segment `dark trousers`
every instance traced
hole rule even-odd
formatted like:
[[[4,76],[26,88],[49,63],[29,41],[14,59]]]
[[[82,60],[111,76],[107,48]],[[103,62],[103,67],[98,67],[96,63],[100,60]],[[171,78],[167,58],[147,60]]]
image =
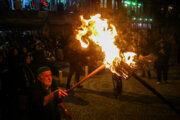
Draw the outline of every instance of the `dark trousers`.
[[[75,73],[75,81],[78,82],[79,82],[81,73],[80,70],[75,69],[70,67],[70,72],[69,70],[68,78],[67,82],[66,89],[70,88],[70,85],[73,74]]]
[[[122,78],[119,76],[113,73],[112,76],[113,83],[114,87],[114,93],[115,97],[119,97],[117,96],[120,95],[122,92]]]
[[[160,83],[162,79],[162,75],[163,76],[163,80],[166,81],[167,81],[168,75],[168,65],[163,65],[165,66],[158,66],[157,69],[157,79]]]

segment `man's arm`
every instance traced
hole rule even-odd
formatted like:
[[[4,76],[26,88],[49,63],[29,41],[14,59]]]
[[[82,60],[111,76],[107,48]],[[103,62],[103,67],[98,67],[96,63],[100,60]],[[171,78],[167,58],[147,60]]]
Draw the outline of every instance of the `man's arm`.
[[[44,97],[43,106],[45,106],[51,101],[55,99],[56,97],[61,98],[62,98],[68,95],[66,92],[60,89],[56,90],[52,92]]]
[[[55,94],[57,91],[57,90],[45,96],[43,102],[43,106],[45,106],[51,101],[55,98]]]

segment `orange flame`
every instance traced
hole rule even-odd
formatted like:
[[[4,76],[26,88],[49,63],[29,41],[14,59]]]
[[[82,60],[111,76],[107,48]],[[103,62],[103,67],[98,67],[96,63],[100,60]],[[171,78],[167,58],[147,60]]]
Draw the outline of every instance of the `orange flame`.
[[[105,54],[104,64],[106,64],[106,67],[111,69],[112,72],[116,72],[115,69],[116,66],[122,61],[126,63],[132,67],[135,63],[134,61],[133,63],[133,59],[136,54],[131,52],[125,53],[121,53],[120,49],[116,46],[114,45],[115,37],[117,36],[117,32],[115,26],[111,24],[109,26],[107,19],[102,20],[100,14],[96,14],[95,16],[91,16],[90,19],[87,20],[82,17],[84,16],[80,16],[82,24],[78,30],[78,32],[76,36],[76,39],[80,41],[82,47],[87,48],[89,45],[89,41],[93,41],[94,42],[98,45],[101,46],[102,50]]]

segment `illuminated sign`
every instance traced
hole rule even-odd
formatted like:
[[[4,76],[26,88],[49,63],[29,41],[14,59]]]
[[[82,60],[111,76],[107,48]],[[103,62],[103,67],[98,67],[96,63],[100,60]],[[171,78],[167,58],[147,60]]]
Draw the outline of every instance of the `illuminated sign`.
[[[49,4],[50,0],[41,0],[41,4],[45,6],[47,8],[49,8],[50,2]]]
[[[50,0],[41,0],[40,3],[40,9],[43,10],[49,10],[50,6]]]

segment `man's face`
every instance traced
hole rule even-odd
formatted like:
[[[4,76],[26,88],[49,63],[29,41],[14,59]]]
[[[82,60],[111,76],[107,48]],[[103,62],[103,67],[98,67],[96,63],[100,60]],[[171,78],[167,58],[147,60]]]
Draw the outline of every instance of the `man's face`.
[[[39,79],[41,83],[42,83],[46,86],[50,86],[52,83],[52,74],[50,70],[46,71],[45,71],[41,73],[38,79]]]

